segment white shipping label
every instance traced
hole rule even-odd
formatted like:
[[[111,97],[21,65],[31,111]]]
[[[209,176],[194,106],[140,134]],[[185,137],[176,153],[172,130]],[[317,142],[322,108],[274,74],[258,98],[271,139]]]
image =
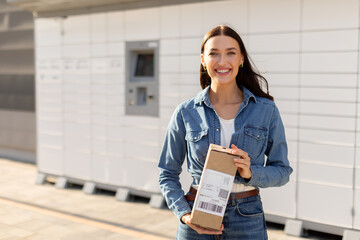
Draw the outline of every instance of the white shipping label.
[[[231,190],[234,179],[234,176],[213,170],[207,168],[204,173],[203,179],[201,183],[199,195],[196,204],[195,209],[201,211],[216,215],[223,217]]]

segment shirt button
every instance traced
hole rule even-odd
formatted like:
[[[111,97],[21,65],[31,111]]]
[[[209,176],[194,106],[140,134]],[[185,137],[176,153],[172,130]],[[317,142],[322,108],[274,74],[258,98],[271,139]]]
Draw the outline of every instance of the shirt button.
[[[198,139],[196,138],[198,137],[194,137],[194,140]]]
[[[217,131],[219,131],[218,127],[216,130]]]

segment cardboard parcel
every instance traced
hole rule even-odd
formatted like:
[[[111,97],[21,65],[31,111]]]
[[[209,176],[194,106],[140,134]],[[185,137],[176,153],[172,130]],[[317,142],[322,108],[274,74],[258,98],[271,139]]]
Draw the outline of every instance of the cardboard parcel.
[[[196,196],[193,209],[191,215],[193,224],[209,229],[216,230],[220,230],[226,207],[233,183],[237,168],[234,164],[235,155],[231,154],[231,149],[214,144],[210,144],[200,182]]]

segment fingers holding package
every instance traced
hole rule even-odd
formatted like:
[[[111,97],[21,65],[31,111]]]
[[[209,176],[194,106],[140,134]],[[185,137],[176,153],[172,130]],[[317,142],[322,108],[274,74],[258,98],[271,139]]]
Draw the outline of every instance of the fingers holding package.
[[[238,156],[234,158],[234,163],[237,168],[240,175],[242,177],[246,179],[250,179],[252,177],[252,173],[250,168],[251,164],[251,160],[247,152],[244,151],[236,147],[236,145],[232,144],[231,147],[232,150],[231,153]]]
[[[191,214],[189,213],[188,213],[181,217],[181,220],[191,228],[197,232],[197,233],[202,234],[214,235],[218,235],[222,234],[224,227],[222,223],[221,228],[219,231],[211,230],[197,226],[192,224]]]

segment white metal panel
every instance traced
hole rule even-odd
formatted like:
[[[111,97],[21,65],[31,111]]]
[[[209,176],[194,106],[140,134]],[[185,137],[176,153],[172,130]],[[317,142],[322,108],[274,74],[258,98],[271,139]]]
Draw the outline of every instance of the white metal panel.
[[[304,30],[325,29],[358,28],[358,18],[359,2],[356,0],[348,0],[345,5],[343,0],[320,0],[316,1],[308,0],[303,0],[303,10],[302,17],[303,15],[302,27]],[[319,13],[321,13],[321,17],[319,17]]]
[[[298,218],[306,220],[320,223],[352,228],[352,221],[351,211],[352,205],[353,192],[352,188],[348,188],[316,184],[312,182],[303,182],[303,181],[298,184],[299,188],[298,197],[299,197],[298,204]]]
[[[297,114],[294,114],[284,113],[282,114],[281,115],[283,123],[285,126],[286,127],[295,127],[299,125],[298,120],[299,122]]]
[[[200,69],[201,59],[200,60],[200,55],[190,55],[192,56],[187,55],[185,56],[180,56],[180,72],[183,73],[199,73]]]
[[[35,43],[36,47],[41,46],[57,46],[61,44],[62,40],[61,31],[62,33],[62,19],[56,18],[38,18],[34,20],[35,26]]]
[[[90,138],[90,125],[88,124],[83,123],[79,122],[78,123],[72,122],[65,122],[64,125],[64,136],[72,136],[77,137],[75,136]]]
[[[300,159],[310,163],[310,162],[328,165],[329,166],[335,166],[345,168],[352,168],[354,159],[355,158],[354,153],[354,147],[346,146],[327,145],[314,143],[300,143],[299,145]],[[338,176],[333,180],[338,182]],[[320,175],[321,178],[324,175]]]
[[[91,65],[91,64],[88,58],[69,58],[65,59],[64,57],[62,64],[64,73],[64,77],[69,74],[85,74],[89,73]],[[87,51],[87,47],[85,47],[81,49],[85,52],[83,52],[84,55],[89,54],[91,53],[84,53]]]
[[[305,114],[324,115],[345,116],[354,117],[355,115],[356,104],[355,103],[351,103],[331,102],[332,103],[326,102],[319,102],[311,101],[307,102],[305,101],[301,101],[300,106],[300,113]]]
[[[285,131],[287,140],[290,141],[297,141],[298,139],[298,130],[297,126],[285,126]]]
[[[180,16],[180,6],[176,5],[172,6],[160,7],[160,36],[162,39],[165,38],[178,38],[180,35],[180,25],[181,21]]]
[[[91,157],[91,180],[102,183],[109,183],[110,168],[109,163],[108,156],[105,154],[94,153]]]
[[[133,159],[131,160],[135,162],[138,161],[145,161],[150,162],[154,165],[157,164],[160,155],[157,146],[158,142],[154,139],[154,144],[147,144],[140,142],[134,142],[126,141],[124,144],[124,150],[125,154],[124,155],[125,159]],[[141,151],[138,150],[141,149]]]
[[[302,53],[301,64],[302,72],[319,73],[357,73],[357,59],[358,55],[357,52],[325,52],[323,53]],[[341,59],[341,61],[338,60]]]
[[[296,202],[295,198],[296,194],[296,182],[291,181],[285,185],[279,188],[269,188],[261,189],[261,196],[263,204],[264,211],[268,214],[272,214],[274,215],[292,218],[296,218]]]
[[[309,162],[302,159],[302,155],[303,151],[301,147],[299,149],[301,162],[299,164],[299,181],[305,181],[309,183],[320,184],[331,186],[336,186],[340,188],[347,188],[351,190],[353,182],[353,171],[352,167],[342,167],[335,164],[331,165],[326,163],[321,163]],[[337,161],[342,160],[338,158]],[[333,158],[330,160],[335,161]],[[349,208],[351,205],[348,205]]]
[[[124,159],[124,153],[125,155],[124,148],[124,142],[120,141],[108,140],[107,143],[107,152],[109,156],[112,156],[121,157],[121,160]],[[117,135],[117,140],[121,139],[121,135]]]
[[[300,15],[301,13],[300,8],[301,4],[300,0],[274,0],[270,1],[264,0],[253,0],[249,2],[249,28],[249,32],[269,32],[292,31],[300,31]],[[286,21],[283,20],[286,19]]]
[[[181,102],[193,97],[201,90],[200,84],[195,84],[197,85],[180,85],[180,100]],[[200,80],[195,79],[197,80],[193,80],[197,82]]]
[[[269,93],[274,96],[275,96],[276,100],[290,100],[294,101],[299,99],[299,89],[295,87],[287,87],[275,86],[271,86],[270,89],[271,92]]]
[[[273,72],[280,73],[278,72],[291,73],[298,72],[299,68],[299,54],[297,53],[287,53],[279,54],[275,53],[273,54],[252,54],[251,57],[254,62],[256,67],[261,71],[259,72]]]
[[[104,156],[102,157],[106,157],[107,153],[107,141],[103,140],[99,140],[95,138],[94,137],[91,141],[91,147],[92,155],[96,155],[100,154]],[[95,171],[97,170],[92,170]]]
[[[106,115],[96,114],[92,114],[91,117],[91,123],[94,124],[107,124],[108,122],[108,117]]]
[[[160,136],[164,136],[165,134],[166,129],[168,125],[168,123],[175,109],[175,107],[173,106],[161,106],[160,104],[159,112],[160,120],[160,124],[162,127],[162,131],[160,135]],[[161,142],[163,142],[162,140]]]
[[[117,156],[109,155],[107,156],[108,162],[109,181],[107,181],[111,184],[119,186],[126,186],[125,184],[126,176],[127,178],[126,171],[125,171],[127,166],[124,164],[123,160],[124,160],[123,156]],[[121,147],[121,144],[119,144],[119,147]]]
[[[195,72],[197,73],[181,73],[178,75],[180,79],[180,81],[179,83],[184,86],[195,86],[200,92],[200,77],[199,72]],[[199,64],[199,70],[200,68],[200,62]]]
[[[124,128],[124,133],[126,137],[126,141],[133,142],[137,142],[140,144],[147,144],[145,143],[151,144],[159,142],[159,128],[157,127],[149,128],[145,128],[141,126],[128,126]]]
[[[277,34],[263,34],[249,35],[248,38],[249,44],[247,45],[247,49],[250,54],[255,53],[278,53],[295,52],[299,52],[300,46],[300,33],[279,33]]]
[[[37,60],[42,59],[58,59],[61,57],[62,53],[62,48],[61,48],[58,46],[37,46],[35,50],[36,52],[36,58]]]
[[[339,145],[354,146],[355,132],[351,131],[326,130],[316,129],[300,129],[299,132],[299,139],[302,141],[307,141],[312,142],[323,143]]]
[[[153,177],[158,175],[158,171],[156,162],[151,162],[137,159],[135,160],[130,158],[126,158],[126,160],[122,160],[121,168],[119,168],[118,174],[124,175],[123,181],[124,179],[124,185],[128,187],[144,191],[155,192],[159,192],[159,185],[157,177]],[[146,169],[146,171],[142,170]],[[146,179],[146,181],[143,180]]]
[[[332,31],[310,32],[302,32],[302,39],[301,43],[302,47],[302,51],[348,51],[353,50],[357,51],[358,47],[358,31],[354,29],[355,30],[342,30]]]
[[[37,136],[37,144],[41,146],[42,147],[46,147],[46,146],[55,148],[60,149],[63,147],[63,136],[60,134],[55,134],[45,133],[39,132]]]
[[[63,130],[63,123],[59,120],[55,120],[49,121],[51,120],[46,120],[38,119],[37,124],[38,129],[39,132],[50,133],[61,133]]]
[[[63,149],[57,148],[52,148],[41,145],[38,145],[37,150],[37,165],[39,172],[50,174],[62,175],[64,174],[63,161],[63,156],[64,152]]]
[[[91,77],[91,79],[95,78],[99,78],[101,75],[101,77],[103,80],[104,83],[106,79],[106,75],[108,68],[108,63],[107,58],[103,57],[97,57],[91,59],[91,72],[93,73]]]
[[[326,73],[324,74],[301,74],[301,84],[302,86],[313,87],[327,87],[325,88],[335,87],[339,88],[342,87],[347,88],[351,88],[349,87],[355,88],[357,83],[357,74],[332,74]]]
[[[143,9],[128,11],[125,12],[125,39],[128,41],[133,41],[159,39],[160,35],[160,15],[159,17],[160,12],[159,8],[147,8]]]
[[[94,101],[91,106],[91,114],[96,115],[105,115],[106,117],[107,113],[107,105],[103,104],[105,105],[103,105],[97,102],[94,103]]]
[[[110,43],[107,43],[106,55],[110,57],[111,56],[124,56],[125,54],[125,44],[124,42],[120,42],[112,43],[108,42]]]
[[[301,128],[308,128],[317,129],[332,130],[353,131],[355,130],[355,117],[336,117],[318,116],[304,115],[300,115],[300,124],[299,124]]]
[[[63,57],[66,58],[89,58],[91,53],[91,46],[88,44],[80,44],[78,45],[67,45],[63,46]]]
[[[283,73],[274,73],[264,72],[263,75],[267,80],[269,84],[270,88],[270,90],[272,90],[272,86],[284,86],[282,87],[291,86],[298,86],[299,84],[299,75],[294,73],[293,74]]]
[[[42,98],[37,105],[37,112],[48,111],[55,111],[60,112],[62,109],[62,104],[59,102],[50,102],[42,101]]]
[[[203,8],[203,4],[201,3],[193,3],[195,4],[190,4],[180,5],[180,36],[183,37],[203,37],[204,32],[203,31],[202,27],[203,13],[204,15]]]
[[[162,73],[179,73],[180,67],[180,60],[179,56],[163,56],[162,58],[161,56],[159,63],[160,61],[159,72]]]
[[[299,102],[296,100],[277,100],[278,98],[276,97],[276,104],[281,114],[282,113],[297,113],[298,111],[299,106]],[[274,94],[274,96],[278,96],[275,94]]]
[[[159,78],[159,85],[160,89],[163,85],[176,85],[180,84],[180,75],[176,73],[160,73]],[[177,88],[173,88],[172,90],[175,95],[178,89]],[[161,93],[160,96],[161,98]],[[181,83],[183,83],[182,81]],[[170,92],[169,94],[171,94]],[[182,80],[183,82],[183,79]],[[160,103],[161,105],[161,102]]]
[[[72,149],[65,149],[64,152],[64,174],[65,176],[85,181],[89,181],[91,178],[91,167],[90,163],[91,155],[88,153],[76,151]]]
[[[177,39],[161,39],[159,45],[159,53],[162,59],[163,56],[179,55],[180,53],[180,46],[181,40]]]
[[[119,73],[117,74],[124,73],[125,73],[125,57],[113,57],[108,59],[108,73],[114,73],[112,74]]]
[[[291,162],[291,166],[292,166],[296,165],[294,163],[297,159],[298,157],[298,145],[297,141],[289,140],[287,141],[288,149],[288,157],[290,161],[294,161],[292,164]]]
[[[94,43],[103,43],[107,41],[107,14],[105,13],[98,13],[94,14],[91,14],[90,17],[90,26],[91,42]]]
[[[300,92],[300,98],[303,100],[314,101],[319,101],[340,102],[355,102],[356,96],[356,89],[346,88],[324,88],[326,87],[318,88],[310,88],[312,87],[307,88],[303,87]]]
[[[240,34],[246,33],[248,30],[248,10],[247,12],[248,6],[248,1],[244,0],[232,0],[225,3],[223,1],[205,2],[202,5],[203,13],[204,11],[202,24],[203,26],[203,34],[207,33],[210,30],[216,26],[221,24],[225,24],[229,25],[233,28]],[[219,14],[219,11],[223,9],[226,11],[226,14]]]
[[[96,124],[92,124],[91,127],[91,129],[92,139],[99,140],[106,140],[107,138],[107,132],[108,128],[107,125]]]
[[[95,44],[95,43],[90,46],[91,50],[91,53],[90,53],[92,57],[105,57],[107,54],[108,49],[108,45],[104,43],[99,43]]]
[[[76,136],[76,134],[72,135],[67,135],[67,133],[64,137],[64,148],[68,150],[77,151],[86,153],[90,154],[91,150],[91,143],[90,138],[88,138],[80,136]]]
[[[108,41],[110,42],[114,42],[123,41],[125,38],[125,12],[121,11],[111,11],[107,13],[107,31]]]
[[[62,39],[64,44],[86,44],[90,43],[90,27],[91,29],[90,20],[90,15],[79,15],[75,16],[70,16],[63,20],[63,35]]]
[[[44,120],[52,120],[57,121],[55,120],[60,120],[64,117],[63,116],[62,112],[58,111],[50,110],[42,110],[41,108],[37,108],[38,115],[37,116],[39,119]]]
[[[183,55],[196,55],[200,56],[201,52],[201,51],[200,47],[203,39],[201,38],[182,38],[180,41],[180,54]]]

